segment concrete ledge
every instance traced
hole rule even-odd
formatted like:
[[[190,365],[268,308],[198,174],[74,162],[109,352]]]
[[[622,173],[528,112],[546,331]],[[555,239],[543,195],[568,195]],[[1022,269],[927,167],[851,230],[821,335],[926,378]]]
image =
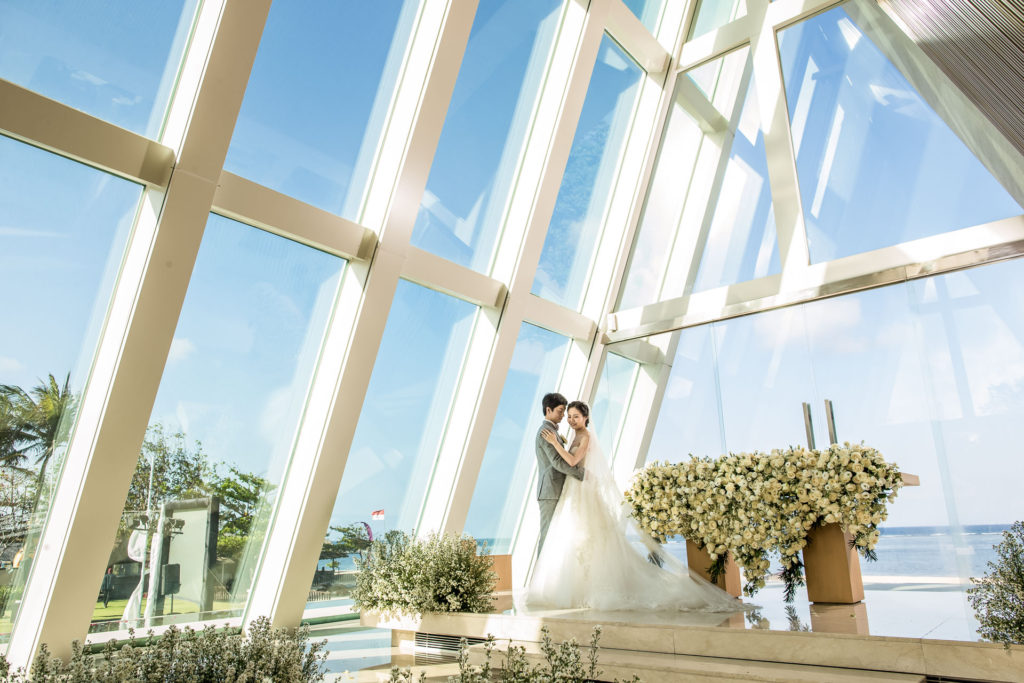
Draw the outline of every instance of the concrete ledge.
[[[865,675],[874,672],[1002,681],[1024,681],[1024,647],[1015,646],[1007,650],[1000,645],[989,643],[872,636],[853,634],[775,631],[729,627],[730,615],[712,614],[693,614],[694,618],[707,618],[714,622],[708,625],[681,625],[573,618],[572,610],[535,615],[475,614],[458,613],[384,617],[367,613],[361,614],[361,624],[368,626],[435,634],[484,638],[490,633],[499,639],[529,646],[541,641],[541,627],[547,626],[555,643],[575,638],[582,645],[589,642],[594,624],[601,624],[603,632],[600,643],[603,662],[611,651],[622,651],[615,656],[637,655],[666,655],[727,660],[738,666],[742,663],[773,664],[853,670]]]

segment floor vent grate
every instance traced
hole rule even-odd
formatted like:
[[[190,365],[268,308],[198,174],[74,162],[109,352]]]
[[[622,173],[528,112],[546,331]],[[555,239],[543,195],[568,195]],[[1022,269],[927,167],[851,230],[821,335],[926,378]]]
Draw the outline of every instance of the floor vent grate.
[[[415,649],[416,654],[425,653],[450,655],[459,653],[461,636],[422,633],[417,632],[415,636]],[[465,637],[466,640],[470,646],[485,642],[483,638]]]

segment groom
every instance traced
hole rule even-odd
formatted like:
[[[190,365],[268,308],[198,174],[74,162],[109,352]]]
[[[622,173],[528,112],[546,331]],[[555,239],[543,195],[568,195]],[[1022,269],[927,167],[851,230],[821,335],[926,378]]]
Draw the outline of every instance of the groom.
[[[542,549],[556,506],[561,495],[566,475],[571,475],[582,481],[584,470],[580,465],[570,466],[542,436],[544,430],[554,431],[564,445],[564,440],[558,432],[557,426],[563,418],[568,402],[560,393],[547,393],[542,400],[542,407],[545,418],[535,437],[535,448],[538,465],[538,490],[537,497],[540,510],[540,533],[537,554]]]

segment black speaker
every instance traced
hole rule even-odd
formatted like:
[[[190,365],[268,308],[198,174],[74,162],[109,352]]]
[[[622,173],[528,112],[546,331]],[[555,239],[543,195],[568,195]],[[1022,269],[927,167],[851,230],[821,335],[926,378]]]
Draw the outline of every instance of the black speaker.
[[[166,564],[162,566],[161,581],[161,593],[164,595],[173,595],[180,591],[180,564],[175,563],[173,564]]]

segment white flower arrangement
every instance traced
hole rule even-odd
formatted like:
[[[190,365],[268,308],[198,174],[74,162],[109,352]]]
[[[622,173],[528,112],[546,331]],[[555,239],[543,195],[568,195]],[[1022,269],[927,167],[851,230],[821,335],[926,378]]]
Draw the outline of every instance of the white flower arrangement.
[[[895,498],[902,483],[900,470],[871,447],[846,443],[820,451],[796,447],[764,453],[759,452],[731,454],[716,459],[695,457],[679,463],[656,462],[637,472],[624,496],[638,524],[660,543],[677,534],[707,550],[712,562],[712,577],[724,571],[726,555],[730,552],[745,576],[744,594],[753,595],[764,586],[773,552],[780,556],[787,601],[792,600],[796,587],[803,584],[803,566],[799,554],[807,544],[808,533],[817,526],[834,523],[853,536],[853,546],[865,557],[872,560],[879,535],[878,525],[887,518],[886,505]]]

